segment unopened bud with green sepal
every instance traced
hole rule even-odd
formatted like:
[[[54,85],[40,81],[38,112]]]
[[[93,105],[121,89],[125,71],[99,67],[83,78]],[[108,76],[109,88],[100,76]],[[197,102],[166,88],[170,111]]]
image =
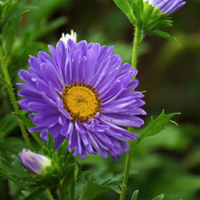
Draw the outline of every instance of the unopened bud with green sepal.
[[[63,181],[63,185],[65,185],[67,189],[70,182],[74,175],[74,161],[73,152],[69,153],[68,150],[68,142],[66,139],[59,148],[60,149],[55,150],[55,147],[54,140],[50,134],[49,132],[48,137],[48,142],[45,142],[42,147],[41,151],[39,153],[35,153],[29,150],[23,149],[19,154],[19,159],[22,166],[27,170],[33,174],[28,176],[21,177],[21,179],[30,181],[31,180],[36,183],[41,187],[46,188],[50,188],[56,185],[58,185],[61,180]],[[80,174],[76,175],[80,177]],[[26,174],[28,174],[27,171]]]
[[[38,175],[42,175],[46,174],[46,168],[51,166],[51,160],[48,158],[40,154],[35,153],[29,150],[23,149],[21,153],[19,153],[19,155],[20,161],[23,167],[32,173]]]
[[[160,12],[162,12],[166,14],[167,16],[175,12],[185,5],[186,1],[185,3],[183,0],[143,0],[145,1],[149,1],[149,3],[155,7],[160,9]]]
[[[173,41],[177,43],[176,38],[171,36],[167,33],[159,30],[161,29],[159,28],[166,27],[170,27],[172,26],[172,22],[168,16],[170,14],[181,8],[185,3],[184,1],[180,0],[164,0],[166,1],[160,0],[114,0],[114,1],[119,8],[123,11],[133,25],[139,27],[145,33],[152,35],[156,35]]]

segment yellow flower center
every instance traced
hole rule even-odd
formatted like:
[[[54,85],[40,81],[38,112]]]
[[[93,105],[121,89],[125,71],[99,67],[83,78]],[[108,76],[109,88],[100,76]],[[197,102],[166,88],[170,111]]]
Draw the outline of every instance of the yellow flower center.
[[[101,100],[99,99],[99,95],[94,88],[83,83],[80,84],[74,83],[72,85],[68,86],[68,85],[64,87],[62,97],[65,109],[67,110],[76,121],[86,122],[89,118],[93,118],[96,114],[101,109],[100,104],[101,106]]]

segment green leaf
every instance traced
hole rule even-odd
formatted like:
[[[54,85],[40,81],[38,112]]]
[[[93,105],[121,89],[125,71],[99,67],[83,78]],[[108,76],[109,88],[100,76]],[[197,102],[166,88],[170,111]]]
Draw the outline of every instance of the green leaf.
[[[55,142],[50,132],[48,132],[48,141],[43,141],[42,146],[42,151],[41,151],[43,155],[45,155],[49,156],[49,157],[57,160],[58,158],[58,154],[60,158],[63,155],[61,155],[63,143],[60,147],[58,151],[55,151]]]
[[[156,35],[163,38],[168,39],[174,42],[179,46],[180,46],[180,45],[176,39],[175,37],[169,35],[168,33],[160,31],[156,31],[155,33],[154,31],[154,35]]]
[[[159,13],[160,11],[160,9],[153,6],[154,8],[152,15],[153,20],[154,19],[158,16],[160,15],[165,16],[166,16],[165,13]],[[151,5],[150,3],[149,5]]]
[[[145,3],[144,1],[144,6],[149,8],[145,10],[144,17],[144,26],[146,26],[146,25],[149,21],[150,18],[151,20],[151,16],[154,10],[154,7],[148,4],[150,3],[147,1]]]
[[[26,176],[26,174],[22,167],[20,163],[19,158],[13,155],[12,157],[13,161],[12,162],[8,161],[1,157],[0,158],[0,169],[2,169],[8,172],[8,173],[17,177]]]
[[[112,179],[110,179],[101,184],[103,186],[109,187],[110,188],[116,192],[116,193],[120,194],[121,191],[119,187],[123,186],[122,185],[122,181],[121,180],[117,181],[112,181]]]
[[[9,53],[12,46],[12,44],[14,40],[15,38],[16,40],[16,33],[17,27],[19,24],[19,22],[24,14],[28,12],[28,10],[21,12],[19,15],[15,16],[13,16],[11,20],[9,20],[7,24],[4,26],[4,30],[2,34],[2,38],[4,42],[3,41],[3,46],[5,50],[5,55],[6,57],[8,53]]]
[[[81,166],[75,159],[75,164],[74,171],[75,181],[78,180],[81,174]]]
[[[172,21],[167,19],[166,20],[162,20],[157,23],[157,25],[159,28],[164,27],[172,27],[173,25],[172,26]]]
[[[153,199],[154,200],[163,200],[164,198],[164,194],[162,194],[158,196]]]
[[[123,4],[122,4],[120,0],[114,0],[115,4],[124,12]]]
[[[61,157],[62,155],[66,156],[68,152],[68,141],[66,138],[65,140],[60,146],[57,152],[58,152],[58,157]]]
[[[17,120],[15,116],[11,114],[6,115],[3,119],[0,120],[0,136],[3,136],[4,137],[10,133],[18,124]]]
[[[1,1],[0,6],[0,21],[1,23],[2,13],[2,6],[3,8],[2,3]]]
[[[46,147],[50,150],[56,151],[55,150],[55,142],[51,134],[48,132],[48,141],[46,143]]]
[[[130,6],[126,0],[114,0],[115,4],[126,14],[129,14],[129,6]]]
[[[96,198],[102,194],[110,190],[109,189],[109,188],[101,186],[96,183],[88,183],[83,189],[83,190],[79,198],[79,200],[92,200]]]
[[[26,173],[26,172],[22,167],[18,157],[14,156],[12,156],[13,161],[12,162],[8,161],[1,157],[0,158],[0,174],[16,183],[18,185],[25,189],[28,189],[28,185],[23,182],[19,180],[18,179],[22,177],[26,177],[26,178],[30,177],[30,175]]]
[[[144,29],[148,32],[150,32],[150,30],[160,29],[158,28],[160,27],[156,24],[165,18],[165,14],[159,14],[154,17],[151,17],[151,20],[150,18]]]
[[[109,181],[111,180],[107,181],[101,185],[98,184],[94,182],[92,183],[87,183],[83,189],[81,194],[79,198],[79,200],[91,200],[95,199],[102,194],[110,190],[112,190],[116,191],[115,188],[116,186],[120,186],[118,181],[112,182]]]
[[[154,31],[156,30],[156,32],[159,28],[164,27],[172,27],[172,21],[167,19],[163,20],[156,20],[156,19],[152,21],[146,26],[146,31],[150,34]],[[159,16],[161,16],[160,14]]]
[[[131,147],[131,150],[133,150],[137,144],[146,138],[146,137],[151,136],[152,136],[158,133],[162,130],[164,129],[165,125],[169,123],[170,122],[172,117],[175,115],[179,114],[181,113],[176,113],[166,114],[164,113],[164,109],[161,114],[154,120],[152,116],[151,119],[151,120],[147,128],[143,130],[139,136],[139,138],[134,140],[130,147]]]
[[[131,3],[134,3],[129,0],[128,1],[124,0],[114,0],[115,4],[123,11],[133,25],[137,23],[136,19],[133,13],[133,9],[131,5],[133,4]]]
[[[160,28],[165,27],[170,27],[172,26],[172,22],[169,17],[167,17],[165,13],[160,13],[160,9],[153,6],[148,2],[150,1],[138,0],[114,0],[115,4],[123,11],[128,18],[132,24],[133,26],[137,26],[146,33],[151,34],[149,35],[154,35],[167,39],[171,40],[178,44],[178,43],[175,38],[166,33],[159,31]]]
[[[67,22],[67,21],[66,17],[62,17],[58,18],[59,19],[52,21],[54,22],[47,24],[49,25],[45,25],[34,33],[33,35],[32,33],[31,40],[36,40],[41,37],[50,32],[56,29]]]
[[[142,24],[141,21],[142,23],[141,15],[141,11],[139,6],[134,2],[132,4],[133,13],[135,17],[137,20],[137,25],[141,25]]]
[[[31,120],[29,119],[25,116],[24,115],[13,112],[13,113],[20,121],[20,122],[24,124],[28,129],[34,126]]]
[[[24,200],[34,200],[42,193],[47,189],[43,188],[37,188],[37,189],[25,198]]]
[[[144,1],[142,0],[137,0],[137,3],[138,5],[141,10],[142,13],[144,9]]]
[[[64,179],[62,179],[62,184],[60,184],[59,189],[60,193],[59,197],[61,198],[59,199],[68,199],[66,198],[67,194],[67,189],[65,188],[69,188],[69,186],[74,175],[74,164],[69,164],[71,165],[68,165],[66,174],[64,175]]]
[[[1,139],[0,142],[0,154],[1,152],[5,154],[5,153],[8,154],[8,153],[11,154],[18,154],[21,149],[26,147],[24,142],[25,141],[20,138],[14,137],[9,137],[5,139]]]
[[[16,9],[18,4],[18,2],[14,0],[10,0],[12,1],[6,1],[2,2],[2,1],[0,2],[1,10],[1,17],[0,26],[3,27],[5,25],[12,14]]]
[[[0,83],[3,85],[7,86],[8,85],[5,79],[0,75]]]
[[[7,179],[11,180],[21,187],[27,189],[27,185],[25,183],[18,181],[17,180],[16,176],[14,176],[4,169],[0,168],[0,175],[6,179]]]
[[[17,116],[17,117],[28,129],[32,127],[34,127],[34,125],[30,119],[25,116],[24,115],[13,112],[13,114]],[[41,145],[43,142],[43,141],[40,137],[39,132],[31,132],[31,134],[37,142]]]
[[[131,200],[137,200],[138,198],[139,190],[138,190],[134,191],[134,193],[132,195]]]

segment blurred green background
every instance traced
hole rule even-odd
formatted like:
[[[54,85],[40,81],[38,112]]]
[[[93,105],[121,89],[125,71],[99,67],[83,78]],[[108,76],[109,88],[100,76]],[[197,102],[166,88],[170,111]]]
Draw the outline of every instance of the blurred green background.
[[[166,113],[175,112],[182,112],[173,118],[179,125],[170,124],[166,129],[155,136],[148,138],[138,146],[132,157],[131,173],[127,193],[127,200],[131,199],[131,195],[136,189],[140,189],[139,200],[149,200],[160,194],[165,193],[165,200],[200,200],[200,114],[200,108],[199,104],[200,94],[200,29],[199,25],[200,15],[200,0],[187,1],[183,8],[172,16],[174,26],[165,30],[178,39],[180,47],[170,41],[155,37],[146,36],[140,48],[140,55],[138,65],[139,72],[137,78],[141,81],[138,90],[146,91],[144,99],[147,103],[144,107],[148,114],[144,119],[147,125],[151,116],[157,117],[164,108]],[[125,16],[116,6],[112,0],[35,0],[29,1],[19,0],[19,11],[27,9],[31,11],[24,15],[20,24],[20,28],[16,27],[17,35],[9,35],[10,39],[7,52],[9,69],[14,86],[18,90],[15,83],[20,81],[17,74],[20,68],[27,68],[29,55],[36,55],[39,50],[48,51],[47,44],[55,45],[63,33],[69,33],[72,28],[78,34],[78,41],[84,39],[90,42],[98,42],[102,45],[115,45],[115,53],[120,54],[125,62],[131,62],[133,31],[133,27]],[[17,154],[25,146],[22,140],[20,131],[14,116],[9,115],[12,109],[5,87],[0,85],[0,118],[0,132],[2,133],[0,143],[0,154],[9,159],[11,154]],[[100,156],[88,156],[85,160],[79,159],[83,169],[92,171],[87,177],[99,183],[113,177],[117,180],[122,179],[125,159],[125,154],[116,164],[111,158],[105,159]],[[17,199],[18,187],[3,179],[0,183],[0,194],[2,194],[2,200]],[[118,194],[111,191],[99,197],[98,200],[107,199],[118,199]],[[82,180],[77,185],[77,195],[87,181],[86,180]],[[12,190],[11,194],[6,194],[10,187]],[[6,36],[8,27],[2,35]],[[18,140],[12,138],[18,136]],[[135,130],[138,134],[140,130]]]

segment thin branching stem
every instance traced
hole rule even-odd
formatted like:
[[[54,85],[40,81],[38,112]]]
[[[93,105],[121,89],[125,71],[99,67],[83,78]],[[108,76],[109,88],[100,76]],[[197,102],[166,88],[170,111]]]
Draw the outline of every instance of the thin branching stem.
[[[133,151],[129,150],[131,151],[126,155],[125,168],[123,182],[123,184],[120,195],[120,200],[124,200],[125,198],[125,196],[127,188],[129,174],[131,162],[131,156]],[[138,53],[138,49],[140,42],[141,30],[140,28],[136,26],[135,29],[134,39],[133,44],[132,61],[132,69],[136,69],[137,67]],[[129,130],[130,132],[130,127]]]
[[[75,164],[73,167],[72,174],[73,172],[73,176],[72,176],[68,191],[69,193],[68,192],[69,196],[69,200],[74,200],[75,186],[75,174],[74,176],[75,170]]]
[[[0,44],[0,60],[2,68],[2,70],[5,80],[7,84],[6,84],[8,92],[10,96],[11,101],[14,109],[14,111],[16,114],[20,114],[20,112],[15,95],[13,89],[10,78],[7,67],[6,61],[3,53],[2,47]],[[30,150],[32,150],[32,146],[28,137],[26,129],[21,121],[18,118],[18,122],[24,139],[27,146]]]
[[[54,199],[49,189],[48,188],[45,192],[47,197],[48,197],[48,200],[54,200]]]
[[[132,60],[132,69],[136,69],[137,68],[138,54],[138,50],[140,42],[141,36],[141,27],[140,29],[137,25],[135,28],[135,31],[133,45]]]

